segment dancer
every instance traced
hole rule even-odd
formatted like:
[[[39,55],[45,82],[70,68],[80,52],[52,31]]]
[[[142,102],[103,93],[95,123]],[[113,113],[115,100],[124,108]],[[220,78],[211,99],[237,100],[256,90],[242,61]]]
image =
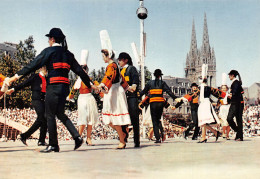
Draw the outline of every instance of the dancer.
[[[229,97],[231,99],[231,103],[228,114],[227,119],[228,122],[230,126],[236,133],[235,141],[243,141],[243,120],[242,118],[244,106],[243,95],[244,91],[243,91],[241,78],[239,72],[235,70],[231,70],[228,75],[229,75],[229,78],[232,82],[231,87],[231,91]],[[237,124],[234,121],[234,117],[236,118]],[[238,75],[239,80],[236,78]]]
[[[6,93],[9,95],[22,89],[29,86],[31,87],[32,95],[32,105],[36,112],[37,116],[37,118],[31,127],[25,132],[21,134],[20,133],[21,140],[23,144],[27,145],[26,141],[34,132],[40,128],[40,136],[38,142],[38,146],[46,146],[47,144],[45,141],[47,130],[47,121],[45,117],[45,101],[46,85],[46,81],[45,76],[47,75],[47,71],[45,66],[44,65],[41,69],[40,67],[40,72],[32,75],[29,79],[7,91]]]
[[[222,75],[222,82],[221,91],[225,92],[226,94],[225,98],[223,99],[221,99],[217,102],[220,104],[219,115],[219,116],[223,130],[223,138],[227,138],[225,139],[230,140],[229,136],[230,128],[230,127],[227,121],[227,118],[230,106],[230,100],[228,100],[229,93],[228,91],[228,87],[226,83],[226,79],[227,75],[228,74],[224,73]]]
[[[126,91],[126,94],[127,100],[129,115],[130,113],[131,123],[133,127],[135,147],[140,147],[139,122],[139,115],[138,102],[137,91],[139,83],[139,76],[137,70],[133,65],[132,59],[128,53],[123,52],[119,54],[118,60],[118,64],[122,67],[121,74],[132,90],[134,92]],[[127,139],[129,130],[128,132],[127,126],[122,126],[123,132],[126,133],[126,137]]]
[[[200,141],[197,143],[202,143],[207,142],[206,135],[206,129],[211,130],[211,132],[213,132],[216,137],[216,141],[217,141],[220,135],[220,132],[213,129],[210,125],[220,123],[219,119],[214,110],[209,98],[211,94],[215,96],[216,97],[220,97],[224,98],[226,94],[218,89],[207,86],[207,65],[203,64],[202,67],[202,79],[203,79],[202,83],[200,87],[200,102],[198,110],[198,123],[199,125],[202,129],[202,137]]]
[[[106,69],[105,75],[101,83],[98,87],[103,90],[105,94],[104,95],[102,115],[103,120],[104,124],[109,125],[117,131],[119,136],[120,142],[117,148],[118,149],[124,149],[126,146],[125,140],[125,135],[122,130],[122,126],[131,124],[130,117],[128,110],[127,101],[124,89],[126,89],[125,90],[129,88],[128,84],[124,81],[120,74],[119,69],[117,65],[113,60],[114,56],[113,52],[106,49],[102,49],[101,51],[105,63],[109,63]]]
[[[168,85],[162,80],[162,72],[160,69],[156,69],[154,72],[155,80],[152,80],[147,83],[144,89],[140,92],[140,96],[143,96],[144,94],[148,94],[149,91],[150,93],[150,102],[149,100],[150,106],[151,114],[153,125],[154,132],[156,139],[155,143],[161,143],[161,138],[163,138],[164,134],[164,133],[161,121],[160,121],[162,114],[165,100],[163,97],[163,92],[165,92],[174,100],[177,98],[172,92]],[[159,132],[160,129],[160,133]]]
[[[191,113],[192,123],[190,123],[187,129],[184,133],[184,138],[187,139],[187,135],[188,137],[190,131],[195,127],[195,130],[193,134],[192,140],[197,140],[198,135],[199,133],[200,127],[198,125],[198,109],[199,105],[198,103],[199,93],[199,89],[197,84],[196,83],[192,83],[191,85],[192,91],[186,95],[185,94],[185,98],[189,99],[190,104],[191,108]],[[174,110],[180,106],[184,103],[182,99],[181,102],[178,103],[171,109]]]
[[[152,122],[151,113],[149,102],[150,98],[149,99],[149,95],[145,97],[139,104],[139,109],[142,110],[145,106],[146,108],[146,109],[143,119],[143,124],[144,126],[148,126],[150,128],[147,134],[148,140],[154,140],[152,139],[154,134],[153,126]],[[168,102],[166,99],[164,103],[164,108],[167,109],[169,108],[167,107],[172,107]],[[164,134],[163,138],[162,136],[162,141],[165,141],[166,139],[166,134]],[[163,117],[162,115],[160,120],[163,126]]]
[[[77,101],[78,105],[78,117],[79,133],[81,137],[83,135],[82,134],[87,124],[87,135],[86,144],[91,146],[92,144],[93,146],[91,139],[92,126],[96,124],[98,120],[98,111],[96,101],[92,94],[91,95],[92,89],[93,88],[88,88],[82,81],[80,78],[78,78],[73,88],[76,90],[79,90],[80,94]],[[88,51],[86,50],[82,50],[81,53],[81,65],[85,71],[87,74],[88,72],[87,60],[88,58]],[[70,97],[69,95],[69,99],[73,99],[73,95],[71,95]]]
[[[50,30],[49,34],[45,35],[49,38],[48,44],[49,42],[50,47],[46,48],[29,64],[16,73],[17,74],[8,80],[9,83],[13,82],[17,80],[23,76],[27,75],[45,65],[48,71],[47,82],[46,94],[45,101],[45,110],[47,121],[49,136],[49,146],[45,149],[40,152],[46,153],[53,152],[59,152],[59,148],[57,134],[56,115],[66,127],[69,131],[75,141],[75,145],[74,150],[78,149],[82,145],[83,141],[78,132],[71,121],[65,114],[65,106],[66,98],[69,93],[69,83],[68,74],[70,70],[80,76],[83,81],[85,85],[91,88],[90,81],[89,77],[78,63],[73,54],[67,49],[67,45],[66,41],[65,36],[62,31],[58,28],[54,28]]]

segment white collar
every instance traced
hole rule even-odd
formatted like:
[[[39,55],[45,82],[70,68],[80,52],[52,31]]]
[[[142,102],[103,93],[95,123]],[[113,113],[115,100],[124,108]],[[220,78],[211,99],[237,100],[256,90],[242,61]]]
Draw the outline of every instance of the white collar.
[[[126,64],[126,65],[122,67],[125,68],[126,68],[130,65]]]
[[[62,45],[58,43],[54,43],[53,45],[52,43],[52,47],[56,46],[60,46]]]
[[[232,81],[232,84],[235,80],[239,80],[236,78],[235,77]]]
[[[46,76],[40,71],[40,73],[39,74],[44,77]]]

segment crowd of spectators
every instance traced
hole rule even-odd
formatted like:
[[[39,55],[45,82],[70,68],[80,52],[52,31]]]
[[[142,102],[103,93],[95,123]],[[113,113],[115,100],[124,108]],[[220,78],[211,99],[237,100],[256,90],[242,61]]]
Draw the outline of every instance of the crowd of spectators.
[[[253,106],[246,106],[243,113],[244,135],[247,137],[251,137],[256,136],[260,134],[260,120],[259,122],[260,114],[260,105]],[[28,108],[21,109],[15,108],[5,109],[1,110],[1,114],[8,120],[11,120],[19,123],[25,126],[30,127],[36,119],[37,115],[34,109]],[[92,137],[94,140],[113,139],[117,139],[118,137],[116,131],[107,125],[103,125],[101,114],[99,117],[99,123],[93,126],[92,133]],[[177,137],[181,137],[185,127],[179,126],[173,123],[171,120],[164,116],[163,119],[163,125],[168,138]],[[72,138],[65,126],[57,119],[57,126],[58,138],[61,140],[71,140]],[[77,127],[78,114],[77,110],[72,111],[66,110],[67,115],[76,127]],[[142,122],[140,119],[140,129],[142,132]],[[83,134],[84,138],[86,135],[86,129]],[[232,131],[230,132],[231,136],[232,136]]]

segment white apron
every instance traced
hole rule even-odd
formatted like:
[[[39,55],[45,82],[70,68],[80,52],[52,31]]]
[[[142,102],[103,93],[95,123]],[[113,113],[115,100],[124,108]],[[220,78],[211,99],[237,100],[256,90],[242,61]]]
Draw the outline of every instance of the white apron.
[[[112,85],[108,93],[106,94],[104,94],[104,98],[103,105],[102,116],[104,124],[108,124],[111,123],[114,125],[127,125],[131,124],[130,115],[129,116],[127,101],[124,89],[123,88],[120,84],[120,82],[118,83],[112,84]]]

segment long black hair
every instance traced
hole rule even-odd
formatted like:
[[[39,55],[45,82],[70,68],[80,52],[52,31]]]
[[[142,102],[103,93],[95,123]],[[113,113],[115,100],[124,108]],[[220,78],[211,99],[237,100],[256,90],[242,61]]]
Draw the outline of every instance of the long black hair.
[[[162,75],[163,75],[160,69],[156,69],[154,72],[155,79],[154,84],[155,86],[159,86],[160,83],[159,82],[160,80],[162,85]]]
[[[238,75],[238,79],[241,85],[242,85],[242,80],[240,75],[238,71],[236,70],[231,70],[229,74],[230,75],[234,75],[234,77],[237,77]]]
[[[237,73],[239,80],[239,81],[242,86],[242,80],[240,75],[238,71]]]
[[[133,66],[132,58],[129,56],[127,64]]]
[[[60,38],[54,37],[56,43],[57,43],[61,44],[64,49],[67,50],[68,50],[68,46],[66,41],[66,37],[62,38]]]

